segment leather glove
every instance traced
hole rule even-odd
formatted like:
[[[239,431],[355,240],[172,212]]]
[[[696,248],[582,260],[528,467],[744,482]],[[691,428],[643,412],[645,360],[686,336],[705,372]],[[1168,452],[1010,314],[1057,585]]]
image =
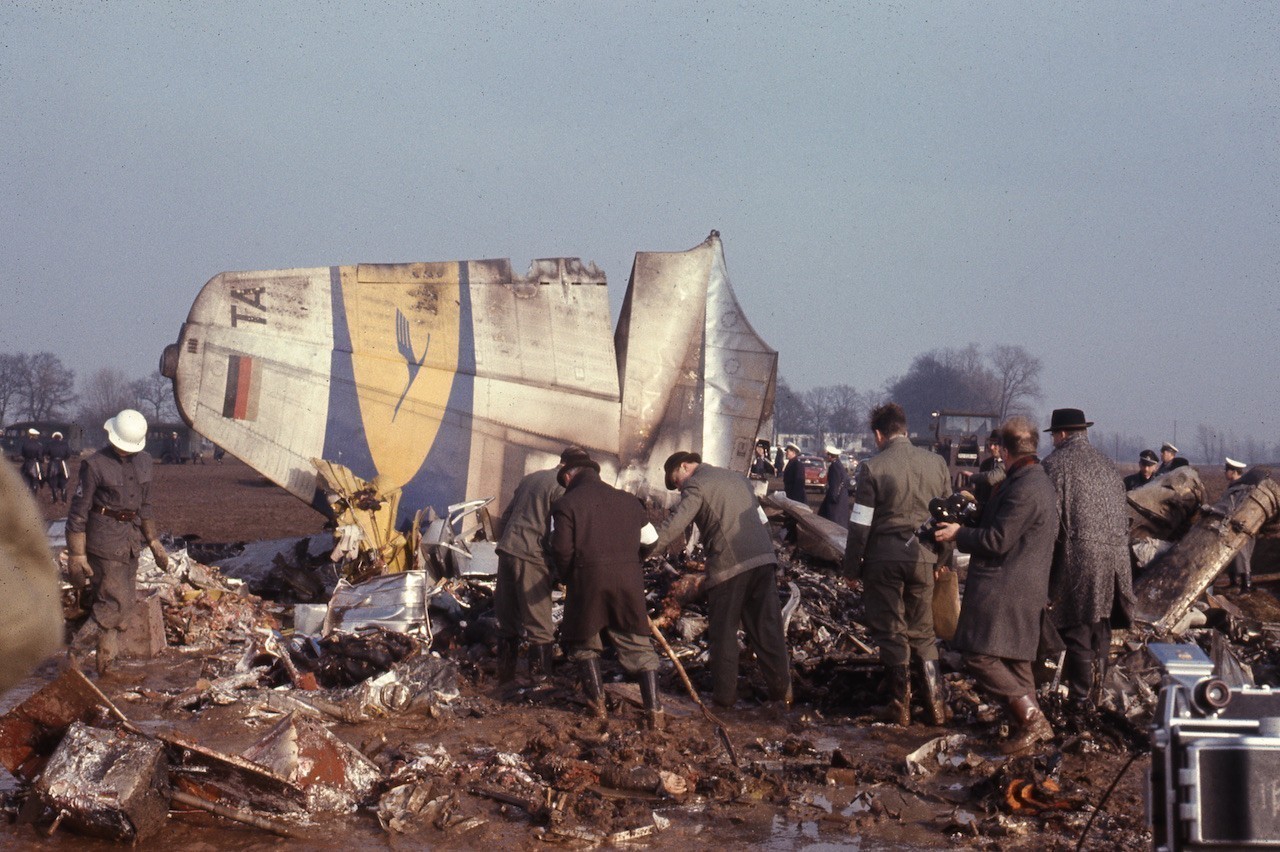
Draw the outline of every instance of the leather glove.
[[[87,589],[90,584],[90,579],[93,575],[93,571],[89,563],[86,552],[86,533],[68,532],[66,536],[68,547],[68,579],[72,586],[78,589]]]

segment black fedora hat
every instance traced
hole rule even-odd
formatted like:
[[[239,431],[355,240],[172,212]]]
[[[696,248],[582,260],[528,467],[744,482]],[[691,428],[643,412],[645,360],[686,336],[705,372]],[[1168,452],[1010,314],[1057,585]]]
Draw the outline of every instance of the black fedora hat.
[[[1043,432],[1050,432],[1062,430],[1075,430],[1088,428],[1095,424],[1091,421],[1087,421],[1082,410],[1074,408],[1055,409],[1052,413],[1050,426]]]

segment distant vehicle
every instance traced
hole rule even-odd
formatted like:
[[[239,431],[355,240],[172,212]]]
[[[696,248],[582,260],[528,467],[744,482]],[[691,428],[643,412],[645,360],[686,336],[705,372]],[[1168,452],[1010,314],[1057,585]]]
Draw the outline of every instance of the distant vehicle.
[[[827,477],[827,464],[824,459],[816,456],[800,456],[799,458],[802,464],[805,478],[805,484],[807,488],[825,488]]]
[[[156,423],[149,426],[145,449],[158,463],[183,464],[197,459],[201,453],[203,440],[202,436],[184,423]],[[172,438],[175,432],[178,438]]]
[[[963,469],[974,470],[978,467],[980,452],[986,438],[998,424],[998,414],[988,413],[941,410],[932,414],[933,432],[932,450],[944,457],[953,475]]]
[[[21,443],[30,428],[36,428],[40,433],[40,441],[47,441],[55,430],[62,433],[67,442],[72,453],[77,455],[83,448],[83,431],[80,425],[65,421],[22,421],[5,426],[0,437],[0,450],[4,455],[13,456],[20,452]]]

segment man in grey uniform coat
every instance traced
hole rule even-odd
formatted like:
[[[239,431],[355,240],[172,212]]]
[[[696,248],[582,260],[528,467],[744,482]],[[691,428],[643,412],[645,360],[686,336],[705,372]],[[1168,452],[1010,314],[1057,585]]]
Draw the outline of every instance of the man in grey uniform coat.
[[[556,479],[567,454],[583,451],[576,447],[568,447],[561,453],[561,465],[527,474],[517,486],[501,518],[501,531],[497,544],[499,561],[494,606],[499,626],[497,678],[501,685],[514,680],[520,643],[523,637],[529,641],[530,673],[537,678],[551,676],[554,657],[554,629],[551,597],[553,582],[547,556],[547,539],[552,503],[565,492]]]
[[[97,632],[97,667],[100,675],[108,672],[118,653],[118,634],[136,604],[137,559],[144,543],[149,546],[161,570],[168,566],[168,557],[157,536],[151,505],[152,458],[144,450],[148,428],[144,416],[135,410],[125,409],[104,424],[109,444],[81,462],[77,489],[70,504],[66,530],[69,557],[68,572],[74,585],[90,588],[93,601],[88,633]]]
[[[879,453],[860,464],[842,572],[851,584],[861,579],[867,624],[886,670],[889,703],[873,711],[879,720],[910,725],[910,665],[915,659],[925,692],[925,704],[933,724],[945,724],[947,715],[938,661],[932,613],[933,582],[938,556],[920,546],[913,533],[929,516],[929,501],[951,494],[947,465],[938,454],[910,444],[904,410],[892,401],[873,409],[870,421]]]
[[[1093,425],[1080,409],[1054,409],[1049,429],[1055,448],[1042,464],[1055,487],[1060,519],[1050,584],[1051,615],[1066,647],[1064,674],[1071,699],[1080,702],[1093,702],[1103,679],[1110,648],[1113,613],[1125,620],[1119,626],[1126,626],[1134,604],[1128,546],[1128,511],[1123,482],[1111,460],[1088,442],[1087,428]]]
[[[1024,417],[1012,417],[1004,423],[998,436],[1008,464],[1006,478],[996,486],[984,504],[978,527],[966,528],[953,523],[940,524],[934,539],[941,543],[954,541],[960,551],[971,554],[961,612],[952,647],[963,652],[966,666],[981,688],[1005,701],[1019,731],[999,746],[1005,754],[1020,753],[1052,738],[1054,732],[1036,702],[1032,665],[1038,650],[1041,616],[1048,599],[1050,569],[1058,528],[1055,489],[1035,455],[1038,439],[1035,423]]]
[[[710,661],[714,702],[721,707],[732,707],[736,700],[739,656],[737,633],[740,625],[759,663],[770,700],[791,704],[790,666],[776,581],[776,557],[765,517],[748,479],[743,474],[703,463],[698,453],[682,451],[672,454],[664,464],[666,487],[681,492],[681,499],[645,553],[662,552],[691,524],[697,524],[707,557],[705,589],[708,599]]]

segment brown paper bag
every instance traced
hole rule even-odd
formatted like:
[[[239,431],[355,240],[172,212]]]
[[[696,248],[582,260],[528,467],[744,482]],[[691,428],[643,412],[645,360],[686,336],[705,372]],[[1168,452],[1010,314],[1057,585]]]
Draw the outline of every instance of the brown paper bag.
[[[960,601],[957,576],[953,571],[944,570],[935,577],[933,595],[933,616],[935,632],[939,638],[949,641],[955,636],[960,609]]]

